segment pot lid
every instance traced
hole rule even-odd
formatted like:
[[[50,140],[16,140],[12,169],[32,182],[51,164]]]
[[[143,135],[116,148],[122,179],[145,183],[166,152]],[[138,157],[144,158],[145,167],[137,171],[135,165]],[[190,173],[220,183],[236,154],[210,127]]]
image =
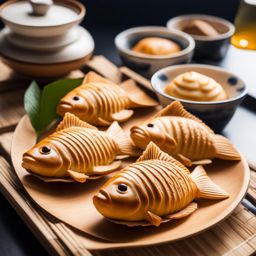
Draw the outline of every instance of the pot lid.
[[[77,1],[67,0],[58,0],[54,1],[50,0],[25,0],[19,1],[15,0],[11,0],[2,5],[0,10],[1,17],[4,21],[21,26],[38,27],[45,27],[60,26],[66,24],[72,23],[78,20],[82,19],[85,13],[85,9],[82,4]]]

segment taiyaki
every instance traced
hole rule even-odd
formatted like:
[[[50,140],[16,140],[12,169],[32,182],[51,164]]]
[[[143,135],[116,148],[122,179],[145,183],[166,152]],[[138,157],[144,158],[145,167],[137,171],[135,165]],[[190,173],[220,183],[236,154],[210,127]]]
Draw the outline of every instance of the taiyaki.
[[[62,116],[67,112],[73,113],[82,120],[95,125],[104,126],[108,126],[114,121],[123,122],[130,118],[133,114],[133,110],[127,108],[156,106],[158,103],[147,95],[145,92],[138,88],[133,80],[128,80],[119,86],[109,81],[93,72],[89,72],[84,79],[82,85],[69,92],[64,98],[62,98],[57,107],[57,113]]]
[[[197,208],[197,203],[193,200],[198,198],[213,199],[224,199],[230,196],[227,193],[210,180],[202,166],[197,166],[191,174],[186,167],[166,153],[162,152],[155,144],[151,142],[137,162],[126,167],[121,171],[116,174],[103,185],[99,191],[93,198],[93,202],[97,210],[104,216],[114,222],[130,226],[143,225],[152,225],[159,226],[160,224],[169,220],[183,218],[193,213]]]
[[[171,40],[165,38],[155,37],[148,37],[140,40],[133,46],[132,50],[137,52],[152,55],[165,55],[175,53],[181,51],[181,47],[178,44]]]
[[[137,155],[136,151],[129,138],[116,121],[110,126],[106,132],[100,131],[95,127],[80,120],[72,114],[66,113],[63,120],[58,126],[55,132],[41,141],[23,155],[22,166],[31,173],[36,175],[46,181],[72,181],[84,182],[88,179],[95,179],[112,172],[119,168],[121,163],[120,161],[114,161],[116,157],[122,158],[127,155]]]
[[[225,91],[221,85],[216,81],[210,77],[204,75],[197,72],[187,72],[179,75],[175,78],[165,87],[164,92],[169,95],[173,96],[177,98],[195,101],[219,101],[227,99],[228,97]]]
[[[192,163],[197,164],[205,164],[210,163],[212,158],[217,158],[229,160],[240,160],[240,156],[238,152],[228,139],[220,135],[216,135],[210,128],[199,119],[185,110],[180,102],[175,101],[163,109],[151,120],[144,124],[137,126],[131,127],[131,137],[134,142],[140,149],[145,149],[151,140],[153,142],[157,145],[164,151],[183,163],[188,166],[192,165]]]

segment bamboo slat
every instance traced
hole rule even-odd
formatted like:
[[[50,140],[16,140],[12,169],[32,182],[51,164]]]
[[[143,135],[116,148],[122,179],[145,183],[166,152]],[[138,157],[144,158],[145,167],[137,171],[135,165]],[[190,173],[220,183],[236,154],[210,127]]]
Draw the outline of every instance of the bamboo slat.
[[[0,109],[1,113],[0,124],[0,134],[9,131],[13,130],[15,126],[20,119],[23,114],[24,116],[23,101],[24,89],[19,89],[17,90],[11,92],[11,93],[6,91],[0,94]]]
[[[7,66],[0,60],[0,92],[11,90],[18,89],[22,88],[27,85],[29,81],[28,80],[27,78],[20,76],[16,74]]]
[[[130,69],[124,66],[122,67],[120,67],[120,71],[124,77],[126,77],[131,78],[132,76],[133,80],[134,80],[138,83],[142,85],[146,88],[152,91],[152,87],[150,81],[137,73]]]
[[[251,170],[251,174],[250,185],[248,191],[248,196],[251,201],[255,203],[253,204],[256,205],[256,172],[254,169],[252,172]]]
[[[118,67],[103,56],[99,55],[100,56],[95,56],[93,59],[86,63],[87,69],[95,71],[99,73],[105,77],[111,80],[116,83],[120,83],[121,81],[121,73]]]

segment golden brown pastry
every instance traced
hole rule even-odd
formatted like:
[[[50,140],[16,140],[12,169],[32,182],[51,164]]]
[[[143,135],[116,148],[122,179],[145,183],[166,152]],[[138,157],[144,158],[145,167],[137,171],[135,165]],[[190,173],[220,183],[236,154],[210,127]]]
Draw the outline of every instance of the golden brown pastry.
[[[238,152],[228,139],[220,135],[216,135],[212,130],[199,119],[188,112],[184,109],[180,102],[175,101],[163,109],[151,120],[144,124],[137,126],[131,127],[131,137],[134,142],[139,148],[144,149],[151,141],[158,145],[161,149],[177,159],[186,165],[189,166],[193,164],[205,164],[210,163],[212,158],[217,158],[229,160],[240,160],[240,156]]]
[[[192,201],[197,198],[216,199],[223,199],[229,197],[227,193],[210,180],[202,166],[197,166],[191,175],[187,168],[170,156],[159,149],[155,144],[151,142],[137,162],[126,167],[120,172],[116,174],[102,186],[97,195],[94,196],[93,201],[96,208],[102,215],[119,224],[125,224],[129,226],[144,225],[152,225],[159,226],[160,224],[169,220],[183,218],[193,213],[197,208],[197,203]]]
[[[134,111],[127,108],[155,106],[159,103],[153,100],[141,90],[130,80],[122,84],[122,87],[115,84],[107,80],[93,72],[89,72],[84,79],[83,84],[70,92],[63,98],[62,98],[57,107],[57,113],[62,116],[67,112],[72,113],[80,118],[80,119],[89,123],[101,126],[108,126],[114,121],[123,122],[130,118]]]
[[[147,37],[149,38],[145,38],[136,43],[132,50],[137,52],[152,55],[165,55],[175,53],[181,51],[181,47],[176,43],[168,39],[156,37]]]
[[[193,72],[187,72],[179,75],[169,84],[165,87],[164,92],[169,95],[177,98],[195,101],[219,101],[227,99],[227,95],[222,86],[213,79],[209,77],[199,73],[191,71]]]
[[[200,20],[192,20],[191,22],[182,28],[183,31],[187,33],[192,35],[207,36],[215,36],[219,35],[219,33],[212,25],[207,22]]]
[[[132,155],[137,155],[131,142],[117,122],[113,123],[106,132],[99,131],[94,127],[80,120],[72,114],[67,113],[62,121],[58,126],[55,133],[50,135],[38,143],[31,149],[24,153],[23,157],[22,166],[31,173],[46,181],[70,181],[70,179],[80,182],[84,182],[88,179],[95,179],[112,172],[119,168],[121,163],[120,161],[114,161],[117,156]]]

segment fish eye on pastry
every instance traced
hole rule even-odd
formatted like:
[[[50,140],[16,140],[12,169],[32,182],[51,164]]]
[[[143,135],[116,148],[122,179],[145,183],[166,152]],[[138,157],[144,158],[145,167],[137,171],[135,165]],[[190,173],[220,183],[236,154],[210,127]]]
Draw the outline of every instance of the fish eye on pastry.
[[[74,96],[73,99],[74,101],[78,101],[79,100],[79,96]]]
[[[44,146],[40,148],[40,153],[45,154],[46,154],[50,153],[51,149],[49,146]]]
[[[128,188],[126,184],[121,183],[121,185],[120,183],[117,187],[118,192],[122,193],[126,192]]]
[[[146,127],[150,127],[150,128],[154,127],[154,124],[150,123],[146,125],[148,126]]]

